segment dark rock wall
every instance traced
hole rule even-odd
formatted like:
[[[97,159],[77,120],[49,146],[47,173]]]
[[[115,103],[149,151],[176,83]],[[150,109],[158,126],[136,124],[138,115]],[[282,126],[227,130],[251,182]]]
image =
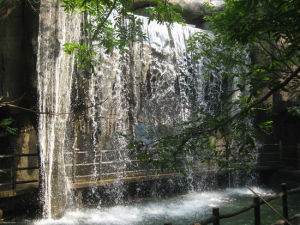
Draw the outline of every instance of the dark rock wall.
[[[26,1],[15,1],[5,0],[0,7],[0,94],[3,102],[12,102],[13,105],[24,108],[34,110],[36,109],[36,62],[37,46],[38,24],[38,16],[37,5],[31,5]],[[0,131],[0,141],[1,143],[0,154],[25,153],[33,153],[37,152],[37,131],[36,127],[37,119],[37,115],[30,111],[15,107],[0,107],[0,119],[10,117],[14,120],[13,127],[18,128],[18,135],[10,135]],[[28,158],[22,157],[17,159],[17,166],[22,167],[33,166],[37,165],[37,157],[30,157]],[[38,175],[36,170],[18,172],[18,180],[30,179]],[[0,162],[3,166],[6,163]]]
[[[300,104],[300,96],[297,91],[285,92],[282,91],[276,94],[273,99],[274,129],[274,134],[275,140],[282,142],[282,160],[283,164],[286,168],[295,169],[300,169],[300,147],[296,147],[300,145],[300,117],[294,114],[288,110],[289,107],[296,106]]]

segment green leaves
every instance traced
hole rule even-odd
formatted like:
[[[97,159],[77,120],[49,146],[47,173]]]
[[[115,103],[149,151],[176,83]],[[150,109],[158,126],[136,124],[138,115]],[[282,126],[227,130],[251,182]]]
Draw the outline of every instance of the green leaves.
[[[268,77],[263,77],[262,80],[265,81],[269,81],[271,79]]]
[[[158,0],[149,0],[150,3],[154,4],[154,7],[148,8],[144,10],[145,12],[149,14],[149,22],[154,20],[159,23],[161,24],[166,23],[171,24],[175,22],[181,23],[185,23],[181,15],[182,11],[183,11],[181,7],[180,6],[168,4],[166,1]]]
[[[92,47],[89,47],[84,44],[84,43],[80,45],[81,44],[71,43],[65,43],[64,46],[64,50],[66,53],[71,55],[71,54],[75,53],[75,57],[77,60],[78,64],[77,64],[79,68],[84,69],[92,68],[93,67],[95,63],[94,61],[94,57],[96,54]]]
[[[19,129],[15,128],[11,127],[11,126],[13,123],[14,122],[12,118],[4,118],[6,119],[2,119],[0,122],[0,128],[2,129],[9,134],[17,134],[17,130]]]
[[[146,37],[142,30],[142,22],[137,17],[132,10],[133,0],[61,0],[65,11],[71,13],[81,13],[85,19],[83,25],[85,36],[81,42],[83,44],[71,43],[67,43],[65,46],[65,50],[67,54],[75,54],[78,64],[80,68],[92,69],[96,62],[95,57],[96,48],[104,48],[106,53],[111,53],[116,48],[122,52],[132,41],[144,41]],[[149,21],[155,20],[159,23],[166,23],[170,24],[174,22],[183,22],[181,15],[182,9],[177,6],[168,4],[165,0],[148,0],[156,6],[145,10],[150,14]],[[113,23],[110,19],[113,15]],[[96,45],[93,43],[97,42]]]
[[[9,174],[9,171],[5,169],[0,169],[0,174]]]
[[[271,129],[273,126],[274,121],[270,120],[269,121],[265,121],[261,123],[260,122],[260,127],[265,130],[267,131],[271,130]]]

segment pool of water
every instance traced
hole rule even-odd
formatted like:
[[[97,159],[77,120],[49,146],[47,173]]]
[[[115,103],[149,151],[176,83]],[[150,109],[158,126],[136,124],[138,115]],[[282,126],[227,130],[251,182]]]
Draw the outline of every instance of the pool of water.
[[[52,220],[26,221],[30,224],[41,225],[104,225],[158,225],[168,221],[172,222],[175,225],[182,225],[194,223],[210,216],[212,211],[212,207],[220,207],[220,213],[224,213],[231,212],[239,208],[252,204],[253,195],[251,191],[246,188],[229,188],[224,190],[216,191],[194,192],[165,199],[159,199],[109,207],[101,207],[90,209],[80,209],[67,212],[64,217],[58,220]],[[253,210],[229,219],[225,219],[221,221],[222,225],[247,225],[253,224]],[[263,205],[261,214],[262,224],[270,224],[281,218],[276,215],[265,205]],[[294,195],[289,198],[289,211],[291,215],[300,212],[300,194]],[[251,188],[262,196],[266,197],[274,193],[271,189],[267,189],[256,187]],[[281,212],[281,204],[280,200],[275,200],[270,203]]]

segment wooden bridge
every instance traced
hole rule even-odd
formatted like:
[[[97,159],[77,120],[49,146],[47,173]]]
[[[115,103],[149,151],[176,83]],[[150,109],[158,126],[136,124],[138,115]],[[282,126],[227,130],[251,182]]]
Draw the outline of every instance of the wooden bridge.
[[[65,164],[66,170],[70,180],[72,181],[72,189],[78,189],[93,186],[101,186],[117,182],[132,182],[145,181],[180,176],[178,173],[159,173],[159,171],[142,164],[136,159],[130,159],[125,157],[121,160],[120,154],[123,154],[116,150],[103,150],[97,153],[89,151],[79,151],[67,152],[65,155],[66,160]],[[0,155],[0,171],[2,175],[0,173],[0,198],[6,198],[24,194],[39,188],[39,163],[40,161],[38,152],[31,154],[20,154]],[[282,164],[283,159],[282,146],[278,144],[276,145],[264,145],[260,150],[257,166],[257,168],[261,170],[273,168],[279,168]],[[18,162],[22,158],[30,159],[36,163],[32,166],[22,167],[18,167]],[[30,173],[35,174],[31,179],[25,179],[21,176],[23,171],[30,171]],[[37,171],[34,173],[31,171]]]

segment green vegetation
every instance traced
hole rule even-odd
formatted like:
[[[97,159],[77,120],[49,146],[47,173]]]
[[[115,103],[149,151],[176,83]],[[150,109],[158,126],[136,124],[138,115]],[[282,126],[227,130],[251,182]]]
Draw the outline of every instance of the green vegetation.
[[[141,20],[137,18],[133,10],[133,0],[62,0],[65,11],[73,13],[81,13],[84,17],[84,37],[80,43],[65,43],[65,49],[66,53],[71,54],[75,53],[75,56],[78,61],[78,65],[81,69],[92,70],[96,63],[94,59],[96,52],[95,48],[103,47],[108,54],[117,48],[122,52],[133,41],[142,41],[146,39],[142,30],[142,24]],[[174,22],[184,22],[180,14],[181,8],[177,6],[170,5],[164,0],[149,0],[149,3],[153,4],[154,8],[149,8],[145,10],[150,16],[150,21],[155,20],[161,23],[166,23],[170,24]],[[113,17],[115,22],[113,24],[109,18],[109,17]]]
[[[14,125],[14,121],[11,117],[7,117],[5,118],[1,118],[0,121],[0,131],[1,133],[10,134],[17,134],[17,130],[19,129],[13,127]],[[0,98],[0,108],[9,106],[9,105],[14,101],[10,102],[3,100],[4,99],[1,95]]]
[[[0,130],[2,130],[9,134],[16,134],[17,132],[17,128],[14,128],[10,126],[14,123],[13,122],[12,118],[5,118],[1,120],[0,121]]]
[[[212,113],[201,111],[195,113],[195,118],[182,124],[169,132],[149,131],[142,139],[133,138],[130,147],[138,153],[141,160],[148,162],[161,169],[168,169],[179,170],[187,165],[193,167],[193,162],[186,160],[186,155],[190,155],[202,162],[215,163],[221,167],[250,168],[252,160],[255,156],[254,152],[258,136],[251,122],[254,118],[256,111],[267,110],[272,106],[268,104],[274,95],[280,91],[291,92],[298,92],[300,65],[299,59],[300,49],[300,2],[293,0],[280,0],[276,1],[258,0],[226,0],[222,11],[216,12],[206,18],[209,22],[209,26],[214,36],[213,38],[201,33],[196,34],[189,42],[189,48],[195,59],[203,58],[206,70],[204,76],[208,79],[212,79],[215,73],[221,74],[227,86],[227,92],[223,93],[222,108]],[[272,128],[273,121],[266,121],[258,125],[261,129],[268,133]],[[217,145],[223,145],[222,149]]]

